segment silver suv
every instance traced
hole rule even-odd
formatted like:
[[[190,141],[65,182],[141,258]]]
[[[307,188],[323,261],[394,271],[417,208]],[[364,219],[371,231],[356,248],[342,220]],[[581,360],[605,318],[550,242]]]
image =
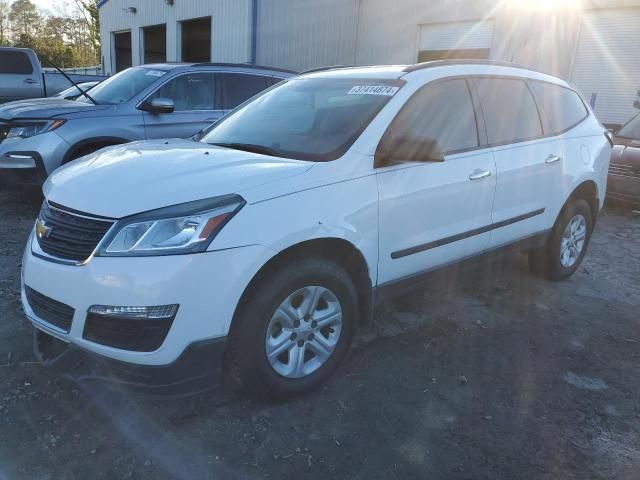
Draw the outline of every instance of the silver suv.
[[[139,140],[163,138],[188,138],[219,119],[226,113],[254,95],[296,74],[290,71],[248,65],[207,63],[203,64],[156,64],[130,68],[106,80],[75,101],[55,98],[34,99],[8,103],[0,107],[0,183],[40,184],[60,165],[108,146]]]

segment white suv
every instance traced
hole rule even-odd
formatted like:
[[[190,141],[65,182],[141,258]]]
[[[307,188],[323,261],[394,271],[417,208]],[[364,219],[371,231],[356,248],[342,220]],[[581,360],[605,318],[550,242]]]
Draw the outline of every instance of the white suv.
[[[528,253],[532,270],[557,281],[573,274],[583,258],[605,193],[610,147],[605,130],[577,93],[562,80],[506,63],[453,61],[404,66],[329,69],[302,75],[275,86],[240,107],[194,140],[146,141],[108,148],[58,169],[44,185],[45,201],[24,254],[22,299],[25,312],[37,329],[36,350],[42,359],[83,380],[112,380],[149,388],[193,390],[220,378],[223,370],[249,390],[277,397],[305,392],[328,378],[346,355],[357,325],[370,320],[374,304],[396,287],[423,278],[422,274],[514,244]]]

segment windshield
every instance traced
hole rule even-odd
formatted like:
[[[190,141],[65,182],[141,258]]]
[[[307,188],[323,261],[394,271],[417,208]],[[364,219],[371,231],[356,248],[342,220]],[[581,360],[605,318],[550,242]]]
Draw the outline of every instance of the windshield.
[[[397,80],[321,79],[310,79],[300,78],[288,82],[268,91],[251,101],[241,106],[203,135],[201,141],[206,143],[251,150],[282,157],[313,161],[331,161],[344,154],[383,107],[405,82]]]
[[[163,70],[152,69],[140,67],[134,67],[123,71],[105,80],[91,89],[91,96],[98,104],[113,105],[121,104],[130,100],[150,85],[166,74],[167,72]],[[91,103],[91,100],[83,96],[77,100],[86,103]]]
[[[620,129],[616,135],[619,137],[640,140],[640,115],[633,118],[626,124]]]
[[[88,82],[86,83],[81,83],[76,86],[72,86],[60,92],[55,95],[57,97],[66,98],[80,95],[81,91],[77,88],[79,87],[87,93],[90,89],[98,83],[94,82]]]

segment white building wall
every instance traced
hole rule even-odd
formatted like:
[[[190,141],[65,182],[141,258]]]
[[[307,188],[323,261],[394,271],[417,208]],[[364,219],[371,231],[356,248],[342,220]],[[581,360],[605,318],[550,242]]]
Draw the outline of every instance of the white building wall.
[[[259,17],[257,35],[257,63],[268,66],[276,66],[300,71],[313,67],[329,65],[352,65],[355,61],[355,49],[357,34],[356,27],[360,0],[259,0]]]
[[[142,56],[142,27],[166,23],[167,33],[167,61],[179,61],[180,51],[179,21],[212,16],[212,35],[211,42],[212,62],[247,62],[251,60],[252,0],[199,0],[175,1],[173,6],[167,5],[164,0],[108,0],[100,9],[102,53],[107,74],[113,73],[115,61],[113,53],[113,32],[131,30],[132,36],[132,55],[133,65],[140,65]],[[128,11],[128,7],[135,7],[138,11],[134,14]]]

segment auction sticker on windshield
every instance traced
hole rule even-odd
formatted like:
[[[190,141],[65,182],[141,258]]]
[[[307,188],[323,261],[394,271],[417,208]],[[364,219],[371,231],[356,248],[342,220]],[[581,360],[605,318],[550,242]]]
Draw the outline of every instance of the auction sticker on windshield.
[[[355,86],[347,93],[350,95],[372,95],[393,96],[399,89],[399,87],[389,86],[379,86],[368,85],[364,86]]]
[[[162,77],[166,72],[165,71],[155,70],[150,70],[145,74],[148,76]]]

